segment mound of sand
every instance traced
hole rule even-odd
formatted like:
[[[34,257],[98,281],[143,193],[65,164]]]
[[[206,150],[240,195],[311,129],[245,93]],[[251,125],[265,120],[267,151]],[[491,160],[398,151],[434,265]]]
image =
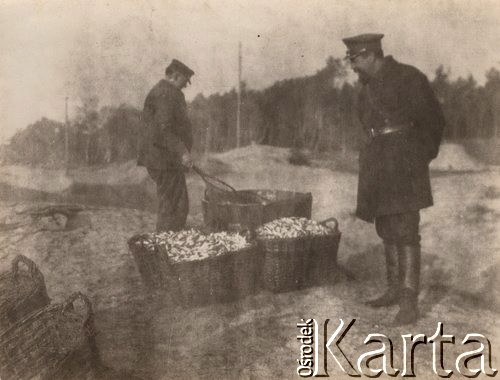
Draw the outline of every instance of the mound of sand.
[[[444,171],[448,172],[457,171],[480,171],[486,169],[485,165],[473,158],[467,153],[462,145],[450,143],[446,143],[441,145],[439,154],[437,158],[431,162],[430,169],[436,171]]]
[[[233,168],[238,169],[249,167],[267,165],[271,163],[276,163],[288,165],[288,158],[291,151],[287,148],[259,145],[251,145],[242,148],[230,150],[226,152],[212,155],[212,158],[233,166]],[[485,170],[487,166],[468,154],[462,145],[451,143],[444,143],[440,148],[439,156],[431,162],[430,169],[434,171],[445,172],[451,172],[480,171]],[[357,154],[351,157],[355,162],[357,159]],[[335,162],[330,163],[333,169],[336,165]],[[354,162],[352,167],[357,167]]]

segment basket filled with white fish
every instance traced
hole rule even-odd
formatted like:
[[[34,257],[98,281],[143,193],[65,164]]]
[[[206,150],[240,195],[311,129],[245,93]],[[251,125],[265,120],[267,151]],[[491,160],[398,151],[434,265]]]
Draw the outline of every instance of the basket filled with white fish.
[[[134,255],[144,281],[156,288],[160,287],[173,288],[178,294],[185,305],[201,304],[227,301],[253,293],[255,286],[256,267],[258,252],[255,245],[251,243],[242,235],[235,233],[221,232],[206,234],[194,229],[175,232],[171,231],[154,234],[143,235],[129,243],[142,247],[134,250],[142,252]],[[143,259],[149,254],[155,257]]]
[[[319,275],[316,268],[316,254],[326,254],[327,250],[318,249],[329,242],[331,236],[340,236],[334,231],[338,231],[337,227],[333,228],[310,219],[298,217],[285,217],[265,224],[256,230],[256,236],[260,246],[264,253],[263,275],[262,280],[265,288],[277,292],[293,290],[311,285],[310,276],[315,277]],[[324,263],[328,260],[321,257],[321,262]]]
[[[255,231],[257,240],[261,249],[264,253],[264,260],[261,280],[265,288],[274,292],[279,292],[296,290],[302,287],[306,272],[304,265],[306,256],[310,253],[311,247],[311,240],[306,229],[307,218],[285,217],[264,224]]]
[[[202,208],[205,225],[213,230],[228,230],[231,225],[239,225],[245,228],[252,230],[263,224],[281,217],[293,217],[291,216],[310,218],[312,206],[312,194],[281,190],[269,190],[261,189],[259,190],[241,190],[237,191],[239,197],[226,199],[216,198],[210,198],[210,193],[205,193],[205,197],[202,201]]]
[[[308,270],[305,282],[307,286],[320,285],[324,285],[333,280],[337,270],[337,256],[341,235],[338,225],[338,221],[333,217],[320,222],[315,222],[315,227],[311,229],[312,240],[311,243],[311,254],[308,261]]]

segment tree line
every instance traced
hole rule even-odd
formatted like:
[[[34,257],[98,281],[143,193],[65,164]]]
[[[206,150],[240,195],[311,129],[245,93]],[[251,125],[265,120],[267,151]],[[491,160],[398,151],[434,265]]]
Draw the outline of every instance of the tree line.
[[[356,149],[363,138],[363,133],[356,114],[356,102],[359,85],[346,82],[347,68],[342,60],[330,57],[323,68],[312,75],[279,81],[262,90],[254,90],[241,83],[241,146],[256,143],[322,152]],[[66,132],[70,165],[96,165],[136,158],[138,137],[144,127],[141,121],[141,110],[128,105],[99,107],[97,98],[83,99],[76,116],[67,124],[43,118],[28,126],[14,135],[7,146],[2,147],[2,162],[36,165],[64,166],[66,158],[65,153]],[[500,134],[500,71],[493,67],[487,72],[484,84],[480,86],[473,77],[451,79],[450,71],[441,66],[436,71],[431,83],[443,109],[447,123],[444,138],[449,141],[498,138]],[[199,94],[187,106],[193,126],[195,151],[204,153],[225,151],[236,147],[237,94],[234,89],[225,93],[206,96]]]

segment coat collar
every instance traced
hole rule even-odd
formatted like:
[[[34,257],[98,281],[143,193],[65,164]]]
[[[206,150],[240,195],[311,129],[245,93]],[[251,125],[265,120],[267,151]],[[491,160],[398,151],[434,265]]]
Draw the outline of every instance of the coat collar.
[[[383,80],[389,73],[393,72],[393,71],[395,67],[398,63],[393,57],[392,55],[388,55],[383,58],[383,63],[379,71],[374,75],[372,79],[377,80]]]
[[[182,94],[182,90],[181,90],[175,86],[167,80],[165,79],[161,79],[159,83],[160,83],[161,87],[166,88],[167,88],[174,91],[179,92]]]

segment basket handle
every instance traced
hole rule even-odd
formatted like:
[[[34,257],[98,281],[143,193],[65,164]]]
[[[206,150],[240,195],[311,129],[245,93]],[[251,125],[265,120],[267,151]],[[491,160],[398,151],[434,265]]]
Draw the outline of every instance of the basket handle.
[[[27,267],[31,277],[35,277],[35,276],[44,278],[43,277],[43,276],[34,262],[25,256],[23,255],[17,255],[12,261],[11,268],[12,266],[12,274],[14,278],[17,278],[19,270],[19,263],[24,263]]]
[[[127,243],[129,247],[130,248],[131,248],[138,242],[146,238],[147,236],[147,234],[137,234],[128,239]]]
[[[205,182],[209,181],[206,179],[209,179],[220,184],[225,187],[230,189],[231,191],[236,193],[238,191],[237,190],[225,182],[218,178],[214,176],[208,174],[195,165],[194,164],[192,168]]]
[[[91,303],[87,296],[80,292],[75,292],[67,299],[63,306],[62,311],[63,315],[68,309],[74,309],[74,302],[77,300],[81,300],[85,305],[87,310],[87,314],[83,326],[85,328],[87,336],[95,336],[96,334],[94,328],[94,322],[93,317],[94,315]]]
[[[338,228],[339,224],[336,218],[332,217],[331,217],[319,222],[321,224],[325,226],[329,223],[332,222],[334,223],[334,231],[338,232]]]

